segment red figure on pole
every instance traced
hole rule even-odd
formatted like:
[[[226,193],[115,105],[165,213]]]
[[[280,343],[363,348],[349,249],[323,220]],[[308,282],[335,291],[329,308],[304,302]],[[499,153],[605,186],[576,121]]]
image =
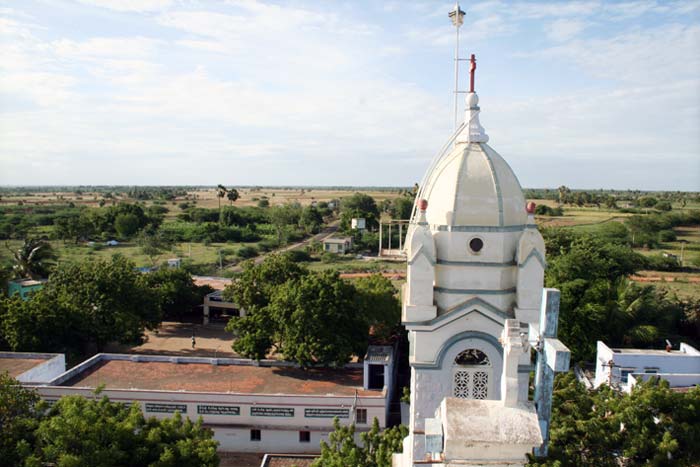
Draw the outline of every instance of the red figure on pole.
[[[471,54],[470,61],[470,92],[474,94],[474,81],[475,77],[476,63],[475,54]]]

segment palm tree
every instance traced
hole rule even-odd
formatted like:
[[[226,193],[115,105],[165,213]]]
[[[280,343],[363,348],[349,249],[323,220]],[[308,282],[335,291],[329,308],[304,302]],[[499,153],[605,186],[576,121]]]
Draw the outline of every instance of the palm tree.
[[[217,187],[217,192],[218,204],[219,210],[221,207],[221,201],[226,195],[227,191],[226,187],[220,184]]]
[[[232,189],[229,189],[227,194],[227,198],[230,202],[231,206],[238,198],[239,200],[239,192],[234,188],[230,188]]]
[[[15,251],[6,246],[12,252],[15,262],[13,269],[16,275],[22,278],[30,278],[35,279],[48,276],[49,271],[55,264],[56,256],[50,243],[44,238],[26,238],[20,248]]]

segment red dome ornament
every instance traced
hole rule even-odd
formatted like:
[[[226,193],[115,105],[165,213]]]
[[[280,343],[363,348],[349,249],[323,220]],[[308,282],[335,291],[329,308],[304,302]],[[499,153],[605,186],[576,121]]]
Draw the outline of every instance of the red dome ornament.
[[[420,199],[418,203],[419,210],[424,211],[427,209],[428,205],[428,204],[427,200],[423,199]]]
[[[535,213],[536,205],[534,202],[528,202],[526,206],[526,210],[528,214],[533,214]]]

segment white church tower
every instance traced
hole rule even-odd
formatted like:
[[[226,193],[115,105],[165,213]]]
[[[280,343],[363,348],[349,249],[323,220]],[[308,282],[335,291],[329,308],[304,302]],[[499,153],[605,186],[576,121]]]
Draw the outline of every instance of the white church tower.
[[[455,135],[452,148],[438,157],[424,178],[406,239],[408,273],[403,292],[402,321],[408,331],[410,346],[411,386],[409,435],[404,441],[404,452],[394,456],[394,467],[472,465],[521,465],[526,462],[525,454],[542,449],[547,437],[553,372],[568,369],[568,350],[555,338],[558,307],[558,291],[543,288],[546,246],[534,222],[534,203],[527,206],[519,181],[505,160],[487,144],[489,139],[479,121],[479,99],[474,90],[475,57],[471,55],[471,90],[466,96],[466,120]],[[528,400],[529,374],[536,369],[531,360],[531,347],[537,351],[538,401]]]

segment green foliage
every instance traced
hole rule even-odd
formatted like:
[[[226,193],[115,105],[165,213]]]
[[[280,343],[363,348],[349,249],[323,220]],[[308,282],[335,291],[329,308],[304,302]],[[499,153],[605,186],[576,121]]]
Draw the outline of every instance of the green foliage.
[[[546,277],[547,286],[560,289],[561,297],[559,337],[571,348],[573,361],[590,360],[595,356],[595,342],[602,339],[609,345],[622,345],[651,346],[677,334],[682,316],[682,306],[677,300],[650,286],[641,286],[627,280],[628,275],[648,265],[649,260],[636,253],[624,243],[593,237],[589,235],[547,231],[545,235],[550,256]]]
[[[44,238],[27,238],[17,250],[11,250],[14,260],[13,270],[15,275],[20,278],[31,278],[35,279],[45,277],[46,278],[55,265],[56,256],[50,243]]]
[[[354,283],[356,294],[356,299],[358,302],[357,309],[367,314],[362,318],[369,323],[373,323],[373,335],[381,337],[387,336],[394,331],[401,318],[401,305],[397,296],[397,290],[389,279],[380,274],[373,274],[369,276],[357,279]]]
[[[241,258],[245,259],[252,258],[258,255],[258,249],[252,246],[243,246],[237,250],[236,255]]]
[[[194,307],[202,304],[205,295],[213,291],[209,286],[197,286],[194,282],[190,273],[184,269],[162,268],[144,275],[143,277],[147,286],[158,294],[158,298],[164,319],[173,320],[171,319],[181,320],[187,315],[192,313]]]
[[[34,432],[38,425],[38,414],[35,408],[39,401],[39,397],[35,392],[23,388],[14,378],[10,377],[8,373],[0,373],[0,427],[1,431],[0,440],[0,467],[12,467],[21,465],[23,460],[29,453],[34,440]]]
[[[544,204],[536,205],[535,212],[536,215],[557,216],[563,216],[563,210],[561,207],[557,207],[553,208]]]
[[[392,467],[392,462],[391,458],[393,453],[402,452],[402,442],[409,432],[404,425],[389,428],[380,432],[378,421],[375,417],[370,431],[361,434],[361,445],[356,444],[354,436],[355,432],[355,425],[341,426],[337,418],[334,421],[334,431],[329,434],[329,442],[321,441],[321,453],[318,459],[313,462],[312,467]]]
[[[394,199],[391,203],[389,210],[390,214],[393,219],[410,219],[413,209],[413,199],[408,196],[401,196]]]
[[[111,260],[90,261],[79,264],[62,264],[51,276],[46,286],[25,302],[17,298],[4,299],[0,308],[0,331],[12,350],[66,352],[70,354],[84,354],[94,345],[99,351],[109,342],[135,343],[141,340],[145,328],[155,328],[162,321],[158,293],[149,287],[143,275],[136,271],[134,264],[116,254]]]
[[[219,463],[212,431],[203,427],[201,419],[195,423],[177,413],[171,418],[159,420],[153,418],[145,419],[138,404],[128,405],[110,402],[106,397],[89,399],[79,396],[62,397],[48,412],[34,391],[23,388],[7,375],[0,375],[0,425],[3,431],[0,440],[0,466],[14,466],[37,467],[51,465],[62,467],[134,467],[199,466],[216,467]]]
[[[319,273],[307,273],[295,281],[288,281],[276,289],[267,310],[276,324],[275,340],[286,359],[294,361],[303,366],[309,366],[314,364],[333,365],[341,365],[347,362],[353,354],[359,354],[366,349],[368,334],[368,326],[355,306],[355,290],[352,285],[340,279],[337,272],[326,271]]]
[[[340,365],[346,363],[352,354],[359,354],[365,350],[370,326],[374,327],[378,332],[393,328],[399,321],[399,307],[395,289],[389,281],[380,276],[375,276],[359,281],[357,285],[341,280],[337,272],[311,272],[295,263],[289,255],[269,255],[261,264],[244,263],[242,275],[224,291],[224,296],[246,310],[246,316],[229,322],[227,329],[239,336],[233,345],[234,350],[250,358],[263,359],[273,347],[282,351],[286,359],[295,361],[304,366],[315,364]]]
[[[616,466],[694,466],[700,462],[700,426],[697,422],[700,416],[700,388],[695,388],[686,393],[672,391],[666,382],[654,378],[635,387],[630,395],[619,393],[604,385],[596,390],[588,391],[576,379],[573,372],[556,376],[553,398],[553,409],[548,458],[543,460],[531,460],[530,467],[561,466],[573,465],[583,467]]]
[[[156,265],[159,256],[166,251],[172,248],[172,242],[159,231],[152,232],[145,230],[139,234],[138,243],[142,253],[150,258],[152,266]]]
[[[307,233],[314,234],[318,233],[323,225],[323,217],[320,212],[316,207],[312,206],[307,206],[302,209],[300,216],[299,224]]]
[[[372,230],[377,229],[380,216],[379,211],[374,198],[364,193],[356,193],[349,197],[343,198],[340,210],[341,218],[340,229],[346,231],[350,230],[352,218],[365,218],[367,229]]]
[[[638,206],[643,207],[649,208],[650,207],[654,207],[658,202],[657,198],[649,196],[643,196],[645,197],[640,197],[637,201]]]
[[[666,201],[658,201],[654,207],[658,210],[667,212],[672,210],[672,206],[670,202]]]

